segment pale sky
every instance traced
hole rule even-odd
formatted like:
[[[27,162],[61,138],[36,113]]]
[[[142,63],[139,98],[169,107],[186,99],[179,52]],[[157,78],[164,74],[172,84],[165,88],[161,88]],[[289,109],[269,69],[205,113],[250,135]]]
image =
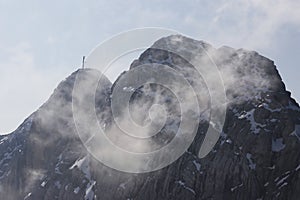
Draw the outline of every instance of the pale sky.
[[[19,124],[47,100],[60,81],[80,67],[82,56],[87,54],[102,41],[120,32],[135,28],[150,27],[163,27],[176,30],[193,38],[206,41],[216,47],[225,45],[237,48],[243,48],[256,51],[274,61],[289,91],[291,91],[293,97],[300,101],[299,79],[300,69],[299,65],[300,61],[300,0],[214,0],[191,0],[187,1],[161,0],[144,1],[138,0],[129,0],[105,1],[99,0],[83,1],[49,1],[29,0],[25,1],[7,0],[0,0],[0,133],[9,133],[16,129]]]

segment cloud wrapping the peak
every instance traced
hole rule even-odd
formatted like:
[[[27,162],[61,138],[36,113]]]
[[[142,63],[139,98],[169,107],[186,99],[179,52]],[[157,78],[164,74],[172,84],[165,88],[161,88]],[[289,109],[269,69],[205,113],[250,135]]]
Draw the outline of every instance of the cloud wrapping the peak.
[[[207,41],[214,46],[220,46],[224,45],[255,50],[272,59],[277,63],[284,80],[294,96],[299,99],[300,94],[297,89],[299,68],[300,57],[296,56],[300,53],[300,41],[299,37],[300,29],[300,1],[292,0],[267,0],[263,1],[257,0],[223,0],[211,1],[207,0],[179,1],[155,1],[143,2],[134,0],[129,4],[121,0],[113,1],[101,1],[85,2],[81,1],[65,2],[58,1],[44,2],[37,2],[32,0],[22,3],[13,0],[0,2],[0,84],[1,98],[0,103],[1,121],[0,133],[12,131],[32,112],[47,99],[57,84],[65,77],[81,65],[81,56],[85,55],[99,43],[115,34],[132,28],[153,26],[171,28],[197,39]],[[17,101],[22,98],[23,103]]]

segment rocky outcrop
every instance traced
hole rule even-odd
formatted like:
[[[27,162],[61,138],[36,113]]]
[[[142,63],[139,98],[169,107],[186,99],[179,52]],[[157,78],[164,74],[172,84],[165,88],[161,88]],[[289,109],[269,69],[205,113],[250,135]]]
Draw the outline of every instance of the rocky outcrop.
[[[223,47],[216,49],[204,42],[176,35],[160,39],[131,64],[130,71],[142,64],[160,64],[168,66],[178,71],[200,92],[196,95],[203,106],[204,113],[211,100],[201,97],[208,94],[204,78],[195,73],[191,62],[172,52],[172,48],[178,50],[190,60],[199,59],[199,55],[206,53],[211,56],[222,75],[228,101],[226,119],[221,136],[214,148],[205,158],[198,158],[198,152],[208,127],[208,122],[205,118],[201,121],[194,141],[186,152],[175,162],[160,170],[148,173],[136,174],[120,172],[103,165],[88,153],[77,134],[72,112],[72,91],[76,76],[80,74],[85,77],[93,76],[94,70],[78,70],[60,84],[48,101],[22,123],[18,129],[9,135],[0,137],[0,197],[7,199],[32,199],[36,200],[69,199],[173,199],[298,199],[300,191],[300,108],[287,91],[273,62],[257,53],[241,49],[236,50],[228,47]],[[111,91],[126,72],[125,71],[113,85],[106,78],[98,86],[95,98],[97,115],[99,120],[105,120],[105,124],[109,127],[113,124],[109,110]],[[153,98],[148,94],[159,91],[172,99],[171,93],[165,92],[156,85],[151,85],[150,89],[143,87],[138,88],[132,101],[153,102]],[[173,137],[168,131],[171,126],[165,126],[162,130],[161,136],[165,136],[162,141],[155,139],[157,143],[161,144]],[[170,100],[166,104],[170,112],[175,112],[177,117],[177,111],[172,110],[174,101]],[[162,50],[161,47],[167,48],[171,51]]]

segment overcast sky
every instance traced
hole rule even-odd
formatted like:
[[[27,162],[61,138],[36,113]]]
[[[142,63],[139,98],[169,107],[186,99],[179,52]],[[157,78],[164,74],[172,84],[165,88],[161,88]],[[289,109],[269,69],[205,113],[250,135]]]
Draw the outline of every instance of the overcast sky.
[[[200,40],[204,40],[216,47],[224,45],[258,51],[261,54],[274,60],[283,79],[295,99],[300,100],[299,80],[300,68],[300,0],[225,0],[206,0],[202,1],[196,0],[183,1],[165,0],[153,0],[149,1],[135,0],[104,1],[100,0],[83,1],[49,1],[29,0],[25,1],[7,0],[0,0],[0,133],[8,133],[12,131],[29,115],[39,107],[42,103],[46,101],[58,83],[78,68],[81,64],[81,57],[87,54],[99,43],[111,36],[125,30],[143,27],[163,27],[173,29]]]

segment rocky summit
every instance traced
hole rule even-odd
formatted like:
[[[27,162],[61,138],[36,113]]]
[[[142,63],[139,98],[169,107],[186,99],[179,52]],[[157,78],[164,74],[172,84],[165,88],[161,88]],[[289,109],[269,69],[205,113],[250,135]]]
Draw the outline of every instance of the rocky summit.
[[[200,106],[199,126],[193,142],[180,158],[171,164],[159,170],[146,173],[126,173],[108,167],[89,154],[77,132],[78,128],[74,122],[72,106],[72,93],[77,75],[84,78],[92,77],[96,70],[88,69],[78,70],[59,84],[47,102],[31,115],[11,134],[0,136],[0,199],[11,200],[58,200],[91,200],[95,199],[106,200],[120,199],[129,200],[197,200],[230,199],[269,200],[280,199],[297,200],[300,196],[300,108],[285,87],[273,61],[253,51],[227,47],[215,48],[209,44],[179,35],[172,35],[158,40],[136,60],[132,62],[129,70],[122,73],[114,84],[104,77],[98,84],[95,99],[95,109],[99,124],[109,131],[114,125],[111,109],[111,95],[119,81],[130,78],[129,72],[141,66],[154,67],[167,66],[179,72],[195,89]],[[205,64],[201,56],[205,54],[209,55],[222,76],[226,95],[226,116],[219,140],[206,157],[199,159],[198,153],[209,125],[209,119],[206,114],[211,104],[210,92],[205,85],[205,78],[196,73],[193,63]],[[162,86],[153,84],[136,88],[124,87],[123,90],[134,90],[130,105],[145,105],[140,112],[145,113],[154,102],[164,104],[169,117],[157,136],[153,136],[153,144],[158,146],[166,144],[172,140],[180,122],[180,110],[176,106],[178,102],[172,92]],[[131,116],[143,122],[148,116]],[[207,74],[209,79],[215,79],[215,74]],[[108,137],[114,138],[112,133]],[[180,55],[174,53],[175,49]]]

